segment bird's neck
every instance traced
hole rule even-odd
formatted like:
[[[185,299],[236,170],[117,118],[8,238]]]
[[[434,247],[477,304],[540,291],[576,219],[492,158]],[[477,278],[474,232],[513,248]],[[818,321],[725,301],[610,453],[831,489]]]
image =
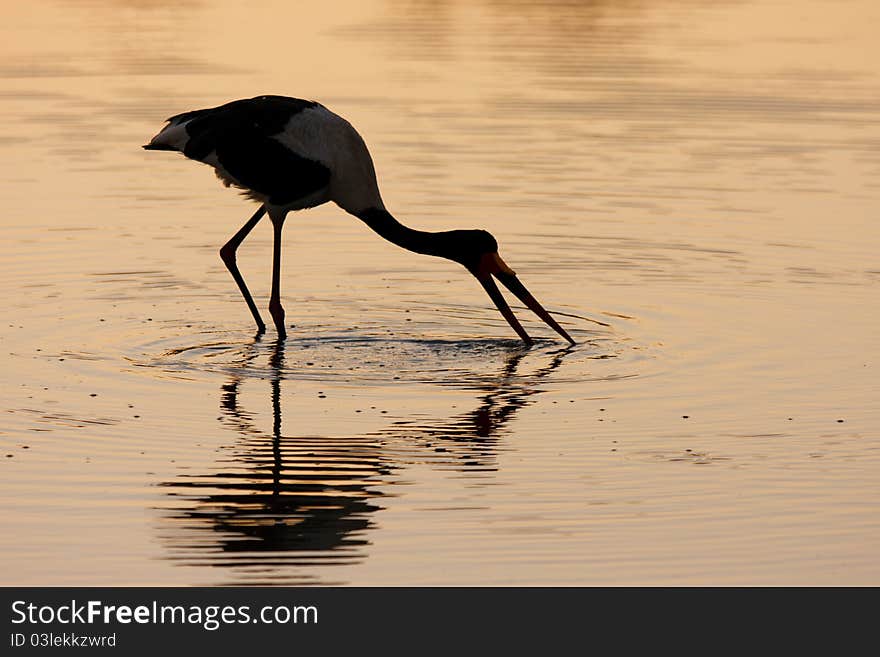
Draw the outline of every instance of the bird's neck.
[[[377,208],[369,208],[355,214],[374,231],[383,238],[404,249],[422,254],[448,258],[452,255],[444,233],[421,231],[409,228],[398,221],[386,210]]]

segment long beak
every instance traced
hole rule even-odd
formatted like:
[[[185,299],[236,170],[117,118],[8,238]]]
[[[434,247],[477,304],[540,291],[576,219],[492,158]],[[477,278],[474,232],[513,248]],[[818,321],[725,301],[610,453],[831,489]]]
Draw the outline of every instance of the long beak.
[[[516,332],[527,345],[532,345],[533,341],[524,329],[513,313],[491,276],[478,277],[478,279],[493,301],[501,313]]]
[[[507,266],[497,253],[492,253],[484,255],[475,274],[503,316],[522,339],[530,346],[533,342],[514,315],[499,290],[492,277],[493,275],[539,317],[572,345],[577,344],[570,336],[529,292],[517,277],[514,271]]]

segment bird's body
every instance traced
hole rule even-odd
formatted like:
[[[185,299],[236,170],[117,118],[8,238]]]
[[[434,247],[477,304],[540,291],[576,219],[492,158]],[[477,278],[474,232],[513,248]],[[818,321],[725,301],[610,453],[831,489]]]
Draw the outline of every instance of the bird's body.
[[[372,161],[362,138],[348,122],[318,103],[277,96],[262,96],[257,98],[237,101],[215,108],[184,113],[170,118],[169,123],[150,143],[166,145],[192,159],[211,165],[224,183],[239,188],[252,198],[279,212],[306,209],[332,200],[352,215],[371,206],[383,209]]]
[[[280,337],[286,335],[279,293],[281,230],[286,214],[332,201],[347,212],[359,218],[382,237],[410,251],[452,259],[468,268],[480,281],[509,323],[527,343],[532,342],[505,302],[491,276],[497,277],[537,314],[572,344],[573,340],[532,297],[498,255],[496,239],[482,229],[428,232],[407,228],[388,213],[382,201],[372,160],[363,139],[349,122],[314,101],[269,95],[231,102],[215,108],[191,111],[173,116],[144,149],[179,151],[189,158],[211,165],[225,185],[237,187],[262,206],[221,250],[221,255],[240,288],[261,332],[265,327],[234,260],[237,247],[266,212],[275,226],[272,296],[269,308]]]

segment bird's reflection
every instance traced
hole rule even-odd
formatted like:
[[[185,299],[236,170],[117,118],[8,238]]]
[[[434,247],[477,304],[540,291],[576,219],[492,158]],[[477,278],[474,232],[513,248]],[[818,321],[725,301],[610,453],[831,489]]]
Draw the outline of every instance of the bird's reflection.
[[[163,484],[168,497],[162,531],[171,558],[189,566],[200,565],[227,568],[222,583],[254,585],[336,583],[326,566],[355,564],[366,558],[370,535],[384,495],[397,494],[395,473],[416,460],[450,471],[490,476],[498,468],[497,457],[504,430],[519,410],[541,391],[539,383],[560,365],[568,349],[544,355],[549,361],[525,377],[516,373],[530,351],[517,345],[505,353],[502,370],[466,385],[478,394],[478,406],[451,417],[398,420],[376,432],[340,437],[286,434],[282,428],[282,384],[285,380],[285,343],[278,342],[269,350],[269,385],[272,414],[272,431],[259,428],[258,416],[243,408],[241,391],[245,381],[262,380],[248,371],[265,349],[257,339],[248,349],[221,390],[221,422],[240,437],[206,474],[185,473]]]
[[[502,369],[489,379],[467,384],[469,389],[479,393],[477,407],[449,418],[402,420],[396,421],[383,433],[405,439],[407,443],[435,452],[433,463],[441,462],[463,472],[492,471],[497,469],[497,453],[507,425],[519,409],[530,403],[532,397],[540,392],[539,382],[557,369],[570,349],[563,348],[550,355],[549,362],[526,378],[518,378],[517,373],[522,361],[529,352],[527,349],[515,348],[507,353]],[[444,459],[438,459],[435,454],[444,454]]]

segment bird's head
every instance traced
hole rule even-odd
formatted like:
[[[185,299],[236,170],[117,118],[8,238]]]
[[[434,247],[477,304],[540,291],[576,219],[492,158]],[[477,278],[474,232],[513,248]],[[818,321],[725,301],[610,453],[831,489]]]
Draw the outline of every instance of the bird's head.
[[[498,254],[498,244],[494,236],[484,230],[454,230],[440,234],[443,241],[442,250],[446,252],[446,257],[463,265],[473,274],[479,278],[490,275],[498,271],[506,271],[513,274],[512,270],[506,267]]]
[[[494,236],[484,230],[457,230],[440,234],[446,257],[463,265],[477,278],[506,320],[527,344],[531,344],[531,339],[513,314],[496,284],[493,277],[500,281],[528,307],[546,323],[572,344],[575,342],[568,334],[527,290],[517,277],[515,272],[505,263],[498,253],[498,244]]]

